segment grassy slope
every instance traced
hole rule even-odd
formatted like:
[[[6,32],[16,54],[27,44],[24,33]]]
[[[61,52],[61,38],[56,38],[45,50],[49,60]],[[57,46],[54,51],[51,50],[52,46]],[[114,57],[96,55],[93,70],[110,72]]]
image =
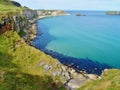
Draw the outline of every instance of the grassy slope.
[[[0,1],[0,11],[13,11],[11,12],[15,11],[19,11],[24,9],[26,9],[22,7],[18,7],[14,5],[8,0],[9,1],[1,0]]]
[[[40,51],[36,49],[35,48],[28,45],[22,40],[16,32],[10,31],[12,32],[6,32],[5,34],[1,35],[0,36],[0,90],[56,90],[58,89],[56,84],[54,82],[50,74],[44,71],[43,67],[39,67],[40,60],[41,61],[43,61],[54,66],[54,65],[57,61],[57,60],[52,58],[52,57],[47,55]],[[16,42],[19,41],[22,43],[16,43],[17,47],[15,50],[15,42]],[[54,68],[57,69],[57,68],[58,67]]]
[[[51,56],[47,55],[40,51],[26,44],[20,37],[16,32],[10,31],[12,32],[7,32],[2,35],[0,35],[0,90],[58,90],[58,86],[62,84],[60,82],[56,84],[57,83],[54,83],[55,80],[59,80],[55,76],[54,78],[48,73],[44,71],[43,67],[39,67],[39,63],[44,61],[46,64],[54,66],[57,62],[57,60],[52,58]],[[7,1],[9,2],[5,2],[5,0],[0,0],[0,20],[2,16],[6,16],[9,13],[13,13],[20,12],[24,9],[27,9],[22,7],[17,7],[10,3],[9,0]],[[55,71],[55,69],[60,69],[60,65],[56,67],[51,70]],[[16,47],[18,48],[15,48]]]
[[[3,17],[7,17],[8,15],[8,13],[14,14],[12,13],[21,12],[19,11],[23,10],[23,8],[14,6],[11,2],[7,1],[9,2],[6,2],[2,0],[0,0],[0,23],[2,21],[1,18]]]
[[[1,0],[0,1],[0,21],[1,23],[1,18],[4,16],[8,16],[8,12],[9,14],[13,14],[17,12],[18,13],[23,13],[21,11],[29,8],[22,7],[18,7],[14,5],[8,0],[9,1]]]
[[[114,69],[110,70],[109,70],[103,73],[102,78],[102,79],[94,81],[90,81],[84,85],[84,86],[79,89],[80,90],[120,90],[120,70]]]

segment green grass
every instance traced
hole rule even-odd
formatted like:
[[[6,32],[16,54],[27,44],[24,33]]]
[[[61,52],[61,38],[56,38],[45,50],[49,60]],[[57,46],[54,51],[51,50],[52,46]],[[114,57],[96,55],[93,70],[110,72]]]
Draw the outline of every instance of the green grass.
[[[56,66],[54,65],[59,62],[58,61],[57,59],[53,59],[51,56],[47,55],[41,51],[36,49],[36,48],[30,46],[24,42],[24,40],[19,36],[23,36],[27,34],[22,30],[20,30],[19,34],[15,31],[10,31],[6,32],[3,34],[1,35],[0,33],[0,90],[65,90],[65,88],[60,86],[62,86],[61,80],[62,81],[64,80],[59,78],[55,77],[52,76],[51,72],[53,72],[57,70],[61,70],[61,66],[60,65]],[[2,21],[1,18],[6,17],[8,17],[8,15],[12,16],[17,13],[21,15],[22,14],[22,10],[29,9],[25,7],[19,7],[15,6],[8,0],[0,0],[0,22]],[[41,67],[39,66],[40,62],[44,62],[48,65],[50,65],[55,68],[53,68],[49,71],[46,72],[43,67],[43,66]]]
[[[23,7],[18,7],[13,4],[12,4],[10,0],[0,0],[0,11],[10,11],[8,10],[12,11],[16,10],[15,11],[26,9],[30,9],[26,7],[25,6]]]
[[[7,17],[8,15],[12,15],[12,16],[17,13],[22,14],[22,11],[30,8],[22,7],[18,7],[14,5],[8,0],[0,0],[0,23],[1,21],[2,16],[3,17]]]
[[[26,35],[26,34],[22,28],[19,33],[20,36],[22,37]]]
[[[18,7],[14,5],[9,1],[6,1],[0,0],[0,11],[16,11],[24,9],[22,7]]]
[[[53,83],[52,83],[53,81],[51,77],[49,76],[43,76],[45,77],[41,76],[35,75],[26,74],[26,73],[15,72],[3,71],[5,72],[4,76],[4,80],[1,80],[0,85],[0,90],[53,90],[57,89],[57,86]],[[3,72],[2,70],[1,72]],[[44,87],[45,86],[47,87]]]
[[[90,81],[88,82],[83,86],[79,89],[77,90],[120,90],[120,70],[114,69],[110,69],[112,70],[109,70],[103,73],[102,78],[102,79],[94,81]]]
[[[40,51],[26,44],[15,31],[9,31],[1,35],[0,36],[0,90],[58,90],[59,85],[62,85],[59,83],[55,83],[55,78],[49,73],[44,71],[43,67],[40,67],[38,66],[41,61],[45,61],[44,62],[53,66],[54,66],[56,62],[57,64],[57,60],[52,58],[51,56],[47,55]],[[54,69],[53,67],[53,71],[57,69],[59,69],[59,67],[55,67]],[[62,89],[64,90],[64,88]]]

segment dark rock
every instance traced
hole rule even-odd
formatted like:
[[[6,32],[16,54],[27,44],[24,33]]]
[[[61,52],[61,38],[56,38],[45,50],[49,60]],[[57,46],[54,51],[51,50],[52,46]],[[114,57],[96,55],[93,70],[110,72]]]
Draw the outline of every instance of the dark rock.
[[[21,4],[15,1],[11,1],[12,3],[13,4],[18,7],[21,7]]]
[[[76,16],[80,16],[82,15],[78,13],[77,15],[76,13]]]

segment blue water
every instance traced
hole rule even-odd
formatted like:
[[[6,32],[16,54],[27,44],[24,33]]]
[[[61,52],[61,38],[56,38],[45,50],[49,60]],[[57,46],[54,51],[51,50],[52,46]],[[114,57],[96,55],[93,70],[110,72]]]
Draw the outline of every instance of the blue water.
[[[39,32],[36,39],[33,41],[36,47],[42,49],[50,50],[54,52],[54,51],[63,55],[72,57],[77,58],[88,58],[91,60],[110,65],[113,67],[120,68],[120,24],[120,16],[118,16],[106,15],[105,12],[99,11],[70,11],[68,12],[72,14],[68,16],[48,17],[50,18],[41,19],[37,21],[38,32]],[[76,13],[80,13],[79,12],[84,15],[87,15],[85,16],[76,16]]]

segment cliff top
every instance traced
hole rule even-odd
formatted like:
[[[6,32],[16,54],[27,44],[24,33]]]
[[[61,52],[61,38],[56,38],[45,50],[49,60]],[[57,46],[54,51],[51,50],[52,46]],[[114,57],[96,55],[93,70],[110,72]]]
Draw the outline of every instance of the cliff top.
[[[109,70],[104,70],[104,72],[102,74],[102,78],[98,80],[92,81],[87,82],[84,86],[83,86],[78,90],[119,90],[120,88],[120,70],[116,69],[111,69]]]
[[[20,5],[18,2],[7,0],[0,0],[0,11],[3,11],[1,12],[6,11],[10,11],[8,12],[12,11],[12,12],[20,10],[29,9],[25,7],[21,7],[21,3]]]

